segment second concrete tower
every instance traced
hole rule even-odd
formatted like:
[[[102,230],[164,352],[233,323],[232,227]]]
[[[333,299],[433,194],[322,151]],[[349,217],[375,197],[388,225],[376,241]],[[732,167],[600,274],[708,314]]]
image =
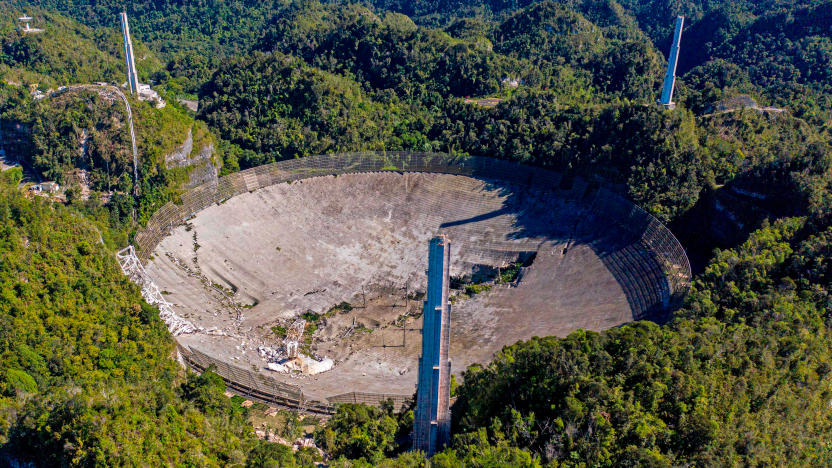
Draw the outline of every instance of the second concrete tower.
[[[424,451],[429,457],[446,446],[450,437],[450,410],[449,406],[451,362],[448,355],[450,336],[449,272],[450,268],[450,242],[446,236],[441,235],[432,239],[429,245],[428,278],[427,293],[423,311],[422,340],[422,354],[419,360],[419,369],[413,443],[414,449]]]

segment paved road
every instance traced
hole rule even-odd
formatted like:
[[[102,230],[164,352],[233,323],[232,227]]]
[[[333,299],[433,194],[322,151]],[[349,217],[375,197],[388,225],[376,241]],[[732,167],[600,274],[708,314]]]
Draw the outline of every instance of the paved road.
[[[51,93],[46,97],[55,97],[70,91],[86,90],[96,92],[105,96],[117,95],[121,99],[125,106],[132,145],[133,164],[134,174],[134,194],[138,195],[139,186],[138,179],[138,156],[135,132],[132,115],[132,110],[128,100],[123,92],[117,87],[113,85],[99,84],[78,84],[61,87],[56,91]]]
[[[765,113],[765,112],[776,113],[783,113],[787,111],[786,109],[771,107],[747,106],[741,107],[719,111],[708,114],[702,115],[702,117],[708,117],[720,115],[737,112],[747,109]]]

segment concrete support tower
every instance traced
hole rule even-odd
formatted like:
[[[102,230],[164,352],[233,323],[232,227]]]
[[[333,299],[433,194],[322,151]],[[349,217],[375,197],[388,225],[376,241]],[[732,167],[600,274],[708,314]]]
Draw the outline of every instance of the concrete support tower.
[[[413,440],[414,449],[423,451],[429,456],[443,449],[448,443],[450,436],[450,378],[451,362],[448,356],[450,337],[450,306],[448,300],[449,289],[450,243],[446,236],[442,235],[431,239],[429,246],[429,260],[427,293],[423,311],[422,342],[422,354],[419,360],[419,369]]]
[[[680,41],[684,22],[684,16],[678,16],[676,22],[674,36],[672,45],[668,60],[668,66],[661,97],[659,103],[664,106],[670,108],[676,107],[672,100],[675,83],[675,75],[678,61]]]
[[[124,49],[127,71],[127,81],[131,94],[135,95],[138,91],[138,86],[139,84],[135,64],[133,49],[130,34],[128,20],[126,12],[122,12],[120,15],[121,28],[123,36]]]

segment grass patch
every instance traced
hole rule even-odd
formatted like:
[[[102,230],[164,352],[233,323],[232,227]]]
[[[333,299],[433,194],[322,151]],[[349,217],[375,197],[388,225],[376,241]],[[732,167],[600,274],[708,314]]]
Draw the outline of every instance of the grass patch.
[[[371,333],[374,331],[363,324],[358,324],[354,329],[355,334],[356,333]]]
[[[471,296],[485,292],[492,289],[492,285],[483,283],[479,283],[477,284],[470,284],[465,286],[465,295]]]
[[[498,279],[500,284],[512,283],[516,281],[523,265],[521,262],[517,262],[509,267],[501,271]]]
[[[321,315],[311,311],[307,311],[301,316],[306,322],[304,333],[305,333],[305,341],[311,342],[311,337],[315,332],[318,328],[319,322],[321,318]]]
[[[354,309],[352,305],[346,302],[341,302],[328,310],[323,316],[327,318],[334,316],[338,313],[347,313]]]
[[[311,311],[308,311],[303,314],[302,314],[301,318],[302,318],[307,321],[307,323],[311,322],[315,322],[319,321],[321,315]]]

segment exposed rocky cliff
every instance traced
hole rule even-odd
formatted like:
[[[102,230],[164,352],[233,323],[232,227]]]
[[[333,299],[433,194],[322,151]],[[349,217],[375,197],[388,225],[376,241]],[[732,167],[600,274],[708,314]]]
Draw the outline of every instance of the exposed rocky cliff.
[[[168,169],[181,168],[188,168],[188,181],[183,188],[192,188],[207,182],[216,181],[218,176],[218,170],[214,155],[215,151],[213,143],[208,140],[194,144],[193,130],[189,129],[187,136],[181,147],[176,151],[170,154],[165,157],[165,164]],[[195,146],[200,148],[195,152]]]

